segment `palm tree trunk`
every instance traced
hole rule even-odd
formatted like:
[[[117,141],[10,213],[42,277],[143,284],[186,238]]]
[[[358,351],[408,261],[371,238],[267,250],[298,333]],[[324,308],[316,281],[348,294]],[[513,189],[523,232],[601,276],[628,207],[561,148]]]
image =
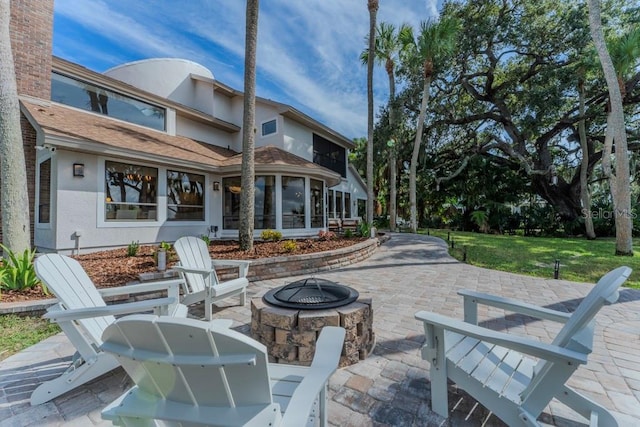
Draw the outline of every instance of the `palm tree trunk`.
[[[591,211],[591,199],[588,182],[588,176],[590,152],[587,140],[584,115],[585,113],[585,103],[584,82],[580,80],[579,87],[579,113],[582,118],[578,124],[578,129],[582,154],[582,161],[580,171],[581,198],[583,209],[583,214],[585,221],[585,232],[587,239],[591,240],[596,238]]]
[[[611,188],[614,205],[614,214],[616,230],[616,255],[633,255],[632,236],[632,215],[631,208],[629,158],[623,107],[621,94],[616,73],[603,36],[600,8],[600,0],[589,0],[589,20],[591,35],[599,57],[607,83],[611,108],[611,126],[607,126],[606,133],[612,133],[616,147],[615,151],[616,167],[615,179]]]
[[[0,0],[0,165],[0,175],[1,189],[0,193],[2,218],[2,243],[15,253],[21,253],[30,248],[30,219],[25,157],[20,122],[20,114],[15,71],[10,38],[10,0]]]
[[[374,201],[374,194],[373,187],[374,183],[373,164],[373,146],[374,140],[373,136],[374,124],[373,85],[373,72],[375,53],[376,17],[378,6],[378,0],[368,0],[368,6],[370,26],[369,39],[369,48],[367,64],[367,87],[368,109],[368,131],[367,154],[366,168],[367,190],[367,223],[371,225],[373,221]]]
[[[395,126],[397,122],[397,112],[394,104],[395,100],[395,80],[393,68],[389,68],[388,71],[389,85],[390,89],[389,102],[389,111],[390,127],[393,133],[391,138],[392,144],[388,146],[389,152],[389,227],[391,231],[396,231],[397,203],[397,162],[396,158],[397,142],[397,137],[395,134]]]
[[[420,150],[422,143],[422,135],[426,113],[426,109],[428,104],[430,92],[429,92],[431,77],[425,77],[421,105],[419,114],[410,167],[410,180],[409,184],[410,200],[410,213],[411,229],[413,233],[417,233],[417,209],[416,205],[417,197],[416,191],[417,171],[417,164]]]
[[[240,204],[239,245],[241,250],[249,251],[253,248],[255,188],[255,105],[257,33],[258,23],[259,0],[247,0],[246,9],[246,30],[245,53],[243,129],[242,167],[241,180],[242,190]]]

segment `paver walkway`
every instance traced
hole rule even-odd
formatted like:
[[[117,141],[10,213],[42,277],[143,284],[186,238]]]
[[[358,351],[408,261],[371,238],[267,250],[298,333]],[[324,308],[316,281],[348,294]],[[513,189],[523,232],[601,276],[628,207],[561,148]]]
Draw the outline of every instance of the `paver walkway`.
[[[419,349],[424,339],[422,325],[412,317],[417,310],[428,310],[462,319],[462,299],[456,293],[461,287],[525,300],[532,303],[570,312],[589,291],[589,285],[558,280],[534,278],[484,269],[460,263],[448,256],[445,243],[438,239],[410,234],[393,234],[392,238],[367,260],[343,269],[323,273],[318,276],[350,285],[374,301],[374,326],[377,336],[377,343],[373,353],[364,361],[336,372],[330,382],[329,420],[333,426],[480,426],[503,426],[501,422],[480,406],[467,416],[474,403],[463,393],[451,388],[450,403],[462,400],[447,421],[431,411],[428,364],[419,357]],[[64,336],[58,335],[0,362],[0,426],[79,426],[110,425],[100,418],[100,410],[129,386],[129,380],[120,369],[47,404],[31,407],[28,401],[30,393],[41,380],[62,370],[74,350]],[[612,410],[622,427],[640,425],[640,290],[623,289],[618,303],[604,308],[597,317],[596,340],[588,365],[580,367],[569,383]],[[549,341],[558,329],[555,324],[507,314],[497,309],[480,311],[481,324]],[[550,425],[567,426],[584,425],[577,416],[557,401],[546,408],[542,421]],[[251,310],[247,307],[225,307],[216,311],[216,317],[232,318],[237,329],[248,333]],[[250,284],[250,297],[260,296],[269,289],[283,284],[285,280],[270,280]],[[197,317],[203,313],[196,308],[190,311]]]

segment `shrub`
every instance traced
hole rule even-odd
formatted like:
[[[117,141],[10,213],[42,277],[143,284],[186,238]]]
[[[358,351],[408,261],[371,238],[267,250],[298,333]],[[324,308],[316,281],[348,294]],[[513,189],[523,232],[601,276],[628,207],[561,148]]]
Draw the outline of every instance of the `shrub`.
[[[280,241],[282,238],[282,233],[279,231],[267,229],[261,232],[261,239],[265,241]]]
[[[135,257],[138,253],[140,246],[139,241],[134,242],[132,241],[127,247],[127,257]]]
[[[169,251],[171,250],[172,246],[171,244],[164,241],[162,241],[159,246],[159,249],[163,249],[168,252]]]
[[[282,243],[282,249],[286,252],[290,253],[296,251],[298,247],[296,242],[293,240],[288,240]]]
[[[363,221],[359,223],[358,228],[358,235],[362,237],[370,237],[371,230],[371,226],[367,222]],[[346,237],[346,232],[345,235]]]
[[[344,237],[347,238],[352,238],[354,235],[353,231],[350,229],[346,229],[344,232]]]
[[[319,241],[320,240],[328,241],[336,238],[336,234],[334,232],[330,231],[320,230],[318,234]]]
[[[199,237],[205,242],[207,246],[210,246],[211,242],[211,240],[209,236],[204,234]]]
[[[0,244],[4,254],[4,257],[0,266],[0,288],[8,290],[21,290],[37,286],[40,282],[35,273],[33,262],[36,251],[27,249],[21,255],[17,255],[5,246]],[[43,283],[42,288],[47,295],[48,291]]]

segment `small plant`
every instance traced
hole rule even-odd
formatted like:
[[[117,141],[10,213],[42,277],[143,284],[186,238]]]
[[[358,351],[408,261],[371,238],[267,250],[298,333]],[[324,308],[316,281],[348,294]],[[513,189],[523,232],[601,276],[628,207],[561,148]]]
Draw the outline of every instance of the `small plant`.
[[[159,249],[162,249],[168,252],[169,251],[172,249],[172,245],[171,244],[164,241],[162,241],[159,246]]]
[[[268,229],[261,231],[261,239],[265,241],[280,241],[282,238],[282,233],[279,231]]]
[[[134,257],[138,254],[140,246],[139,241],[132,241],[127,247],[127,257]]]
[[[350,229],[346,229],[344,232],[344,237],[347,238],[352,238],[354,235],[353,231]]]
[[[320,230],[318,234],[318,236],[319,240],[328,241],[332,240],[336,238],[336,234],[334,232],[330,231]]]
[[[295,251],[299,248],[298,247],[297,243],[293,240],[287,240],[282,243],[282,248],[285,252],[290,253]]]
[[[211,242],[211,240],[209,236],[204,234],[199,237],[205,242],[207,246],[210,246]]]
[[[4,245],[0,244],[4,255],[4,259],[0,265],[0,288],[7,290],[15,290],[19,291],[37,286],[40,282],[35,273],[33,262],[36,251],[27,249],[20,255],[16,254]],[[44,285],[42,285],[43,292],[48,295],[48,291]]]
[[[358,235],[362,237],[370,237],[371,229],[371,225],[368,223],[363,221],[359,223],[358,228]]]

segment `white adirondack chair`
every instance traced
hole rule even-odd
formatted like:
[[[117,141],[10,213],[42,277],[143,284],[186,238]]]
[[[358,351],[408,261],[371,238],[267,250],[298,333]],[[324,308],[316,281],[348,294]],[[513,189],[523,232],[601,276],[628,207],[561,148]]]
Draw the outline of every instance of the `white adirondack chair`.
[[[554,397],[587,419],[591,426],[617,426],[616,420],[607,409],[575,391],[565,384],[580,364],[586,364],[588,355],[592,350],[594,330],[594,317],[605,303],[614,303],[618,298],[618,288],[630,276],[631,268],[621,266],[602,277],[572,314],[556,311],[509,299],[470,291],[459,292],[464,298],[464,322],[426,311],[417,312],[415,317],[424,322],[426,342],[422,350],[422,357],[430,362],[432,409],[442,416],[448,417],[447,378],[451,380],[510,426],[540,426],[536,419]],[[565,323],[563,327],[550,344],[477,326],[477,304],[483,304],[542,319]],[[534,356],[537,362],[524,355]]]
[[[102,343],[101,336],[106,327],[115,321],[114,315],[136,313],[157,309],[161,312],[176,316],[187,317],[187,307],[179,303],[179,292],[181,280],[146,283],[114,288],[97,289],[79,263],[74,259],[58,254],[47,254],[37,257],[34,264],[36,273],[39,278],[58,299],[58,303],[50,307],[44,317],[59,325],[77,351],[68,369],[61,375],[38,386],[31,396],[31,405],[44,403],[112,370],[119,365],[115,358],[101,351],[99,347]],[[107,306],[103,297],[135,293],[166,290],[169,296],[163,298],[111,305]]]
[[[326,383],[337,367],[345,334],[344,329],[339,327],[324,327],[317,342],[315,356],[310,367],[280,365],[267,363],[267,355],[265,346],[242,334],[216,322],[208,323],[193,319],[182,319],[149,315],[131,315],[119,319],[104,331],[102,349],[116,356],[136,385],[103,410],[102,417],[118,425],[152,426],[157,421],[170,426],[285,426],[326,425]]]
[[[188,306],[197,302],[204,301],[205,309],[205,320],[212,320],[212,304],[232,296],[240,295],[240,305],[246,305],[246,289],[249,283],[247,277],[250,262],[237,260],[214,260],[210,257],[207,245],[201,238],[190,236],[178,238],[173,246],[180,260],[180,264],[174,267],[184,277],[182,303]],[[226,266],[238,267],[239,277],[225,282],[220,282],[215,270],[215,266]]]

